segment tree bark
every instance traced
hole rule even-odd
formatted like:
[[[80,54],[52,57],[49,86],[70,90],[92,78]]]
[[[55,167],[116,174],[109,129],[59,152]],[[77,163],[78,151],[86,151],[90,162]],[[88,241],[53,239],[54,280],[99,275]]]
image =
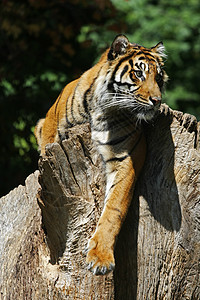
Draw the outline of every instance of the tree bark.
[[[115,250],[116,268],[114,272],[104,276],[95,276],[87,270],[85,261],[86,255],[85,251],[88,240],[94,231],[103,207],[105,183],[104,167],[90,135],[90,128],[88,124],[81,125],[68,130],[66,139],[60,145],[55,143],[47,146],[45,157],[40,158],[38,171],[28,177],[24,188],[20,186],[1,199],[0,204],[1,213],[0,226],[1,230],[0,243],[1,271],[0,276],[0,299],[118,299],[122,300],[145,299],[200,299],[199,273],[200,243],[200,203],[199,199],[200,181],[199,124],[194,116],[171,110],[164,104],[160,113],[153,124],[144,125],[148,148],[145,165],[136,185],[133,199],[129,211],[118,238]]]

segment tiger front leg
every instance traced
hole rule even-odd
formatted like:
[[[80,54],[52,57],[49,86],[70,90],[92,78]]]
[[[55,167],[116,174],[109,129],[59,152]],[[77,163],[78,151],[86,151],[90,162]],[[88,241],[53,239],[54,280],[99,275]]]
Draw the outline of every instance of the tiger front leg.
[[[88,243],[88,251],[86,261],[88,265],[88,269],[96,275],[104,275],[108,273],[113,270],[115,266],[114,253],[114,248],[117,235],[118,235],[125,217],[127,213],[130,202],[132,198],[134,184],[136,178],[131,157],[129,155],[121,164],[113,177],[113,174],[107,175],[107,185],[109,184],[107,195],[105,201],[105,205],[102,214],[100,218],[95,232],[91,238]]]

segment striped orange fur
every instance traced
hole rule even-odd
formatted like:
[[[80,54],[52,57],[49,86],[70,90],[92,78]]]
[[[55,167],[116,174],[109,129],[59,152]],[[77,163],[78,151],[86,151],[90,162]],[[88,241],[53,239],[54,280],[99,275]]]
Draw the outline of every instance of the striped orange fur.
[[[47,143],[58,142],[65,138],[66,129],[75,125],[90,121],[92,137],[96,144],[105,164],[107,182],[104,208],[96,229],[88,244],[88,251],[86,260],[89,268],[95,275],[106,274],[114,269],[115,264],[113,251],[117,235],[118,235],[130,204],[136,180],[139,175],[144,163],[146,151],[146,144],[142,126],[142,120],[147,121],[153,119],[160,105],[162,89],[167,76],[163,69],[164,46],[161,42],[151,48],[146,48],[137,44],[130,43],[125,35],[117,35],[110,48],[106,50],[96,65],[87,71],[78,79],[68,84],[63,90],[54,104],[49,110],[45,118],[39,121],[35,129],[35,134],[43,156]]]

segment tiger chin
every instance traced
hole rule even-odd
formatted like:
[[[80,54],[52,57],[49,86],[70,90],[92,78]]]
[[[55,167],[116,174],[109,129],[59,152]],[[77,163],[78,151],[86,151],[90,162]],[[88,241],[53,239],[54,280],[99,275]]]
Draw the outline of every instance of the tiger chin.
[[[78,79],[70,83],[64,88],[54,104],[49,110],[45,119],[41,119],[36,126],[35,133],[41,151],[41,155],[45,155],[45,146],[49,143],[58,142],[65,137],[66,129],[90,121],[92,137],[103,160],[106,172],[106,189],[104,207],[95,231],[88,243],[86,262],[90,271],[97,275],[105,275],[115,268],[114,251],[115,242],[127,213],[133,194],[135,183],[143,166],[146,154],[146,143],[141,120],[149,121],[154,118],[156,112],[160,106],[163,87],[168,78],[163,68],[163,60],[166,56],[162,42],[151,48],[146,48],[134,43],[130,43],[125,35],[117,35],[110,48],[105,51],[97,64],[87,71]]]

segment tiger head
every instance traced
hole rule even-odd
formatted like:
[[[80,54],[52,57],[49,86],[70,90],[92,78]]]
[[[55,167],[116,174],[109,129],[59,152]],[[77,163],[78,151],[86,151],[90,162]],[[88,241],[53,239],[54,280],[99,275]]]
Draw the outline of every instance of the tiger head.
[[[126,36],[122,35],[118,35],[113,42],[111,46],[106,53],[107,57],[106,62],[109,66],[109,73],[107,70],[105,82],[107,83],[107,87],[106,91],[102,88],[101,104],[103,105],[105,110],[122,109],[127,109],[135,115],[137,119],[151,120],[160,106],[163,88],[168,77],[163,69],[163,58],[167,57],[164,52],[165,49],[162,42],[151,48],[146,48],[137,44],[133,44],[129,42]]]

